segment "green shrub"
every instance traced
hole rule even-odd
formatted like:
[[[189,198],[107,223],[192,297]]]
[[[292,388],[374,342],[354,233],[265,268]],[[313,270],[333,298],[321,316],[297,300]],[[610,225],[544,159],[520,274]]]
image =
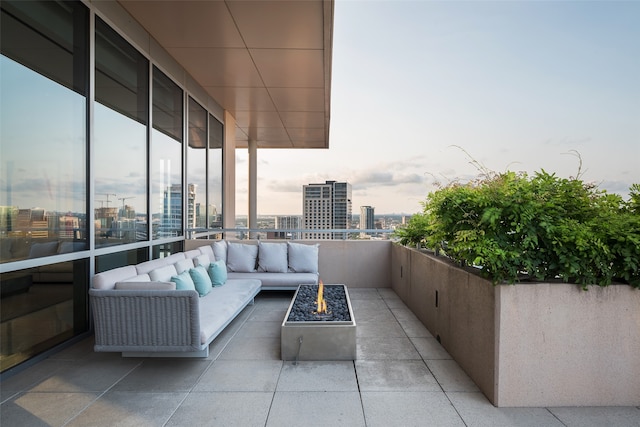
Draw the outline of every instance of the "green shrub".
[[[455,261],[479,267],[482,275],[497,283],[514,283],[526,277],[540,281],[558,278],[585,286],[591,284],[605,286],[615,281],[623,281],[640,288],[640,188],[637,184],[631,187],[630,200],[626,203],[620,196],[609,194],[577,179],[562,179],[543,170],[531,176],[509,172],[498,174],[486,174],[484,178],[466,184],[454,183],[429,194],[423,205],[423,212],[412,217],[407,227],[397,231],[401,244],[414,244],[424,242],[425,246],[444,253]]]

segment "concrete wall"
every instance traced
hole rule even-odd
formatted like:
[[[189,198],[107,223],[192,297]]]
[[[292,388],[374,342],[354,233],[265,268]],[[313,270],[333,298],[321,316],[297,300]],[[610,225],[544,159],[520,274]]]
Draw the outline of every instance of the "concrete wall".
[[[495,332],[494,309],[495,288],[488,282],[462,269],[456,268],[444,258],[429,255],[415,249],[411,249],[395,244],[392,249],[392,288],[437,339],[465,372],[469,375],[488,398],[493,402],[495,391],[495,372],[494,368],[495,350]]]
[[[586,291],[573,284],[544,283],[532,285],[497,286],[497,323],[499,339],[497,343],[498,388],[496,405],[501,406],[640,406],[640,291],[625,285],[614,285],[604,288],[593,286]]]
[[[640,406],[640,291],[625,285],[614,285],[604,288],[593,286],[586,292],[574,284],[548,283],[495,286],[470,271],[456,267],[445,259],[393,244],[391,258],[392,288],[418,317],[485,394],[497,406],[513,407],[572,406]]]
[[[295,242],[307,244],[319,244],[319,269],[320,279],[327,284],[344,284],[350,287],[361,287],[386,288],[390,287],[391,279],[390,265],[392,243],[388,241],[364,240],[301,240]],[[192,249],[205,244],[211,244],[206,240],[185,240],[185,250]],[[244,243],[258,244],[256,240],[245,240],[237,242]],[[269,240],[269,242],[278,242],[278,240]]]

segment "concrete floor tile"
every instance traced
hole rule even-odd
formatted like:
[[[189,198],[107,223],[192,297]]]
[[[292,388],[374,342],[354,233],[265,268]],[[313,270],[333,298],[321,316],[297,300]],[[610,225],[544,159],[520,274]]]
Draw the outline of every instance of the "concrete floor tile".
[[[361,322],[390,322],[397,321],[389,309],[385,307],[381,309],[371,310],[364,309],[359,309],[354,307],[354,316],[357,324]]]
[[[356,337],[406,337],[404,331],[398,322],[394,320],[390,321],[379,322],[371,321],[367,321],[357,322],[356,333]]]
[[[210,360],[188,359],[144,359],[143,363],[125,377],[114,386],[113,390],[118,391],[163,392],[177,392],[188,391],[192,389],[200,377],[212,362]]]
[[[273,337],[280,337],[281,331],[282,320],[280,321],[248,321],[238,330],[237,337],[240,338]]]
[[[349,295],[351,300],[374,299],[380,299],[381,297],[376,288],[359,288],[347,287]]]
[[[454,360],[425,360],[426,364],[442,388],[446,392],[460,391],[471,392],[478,392],[479,390],[475,383],[468,376],[458,365]]]
[[[640,409],[632,407],[555,407],[548,410],[567,426],[574,427],[599,427],[603,426],[620,427],[640,427]]]
[[[411,340],[423,359],[425,360],[452,359],[452,358],[449,354],[435,338],[431,337],[412,337]]]
[[[378,293],[382,299],[386,300],[398,300],[400,299],[393,289],[389,288],[377,288]]]
[[[359,387],[361,391],[442,391],[439,385],[423,361],[413,360],[358,360],[355,363]]]
[[[225,360],[281,360],[280,356],[281,344],[279,337],[257,337],[246,340],[244,339],[235,339],[230,342],[220,355],[218,359]]]
[[[358,384],[356,378],[354,365],[352,361],[302,361],[295,365],[291,362],[284,362],[277,387],[277,392],[286,391],[320,391],[325,392],[332,391],[358,391]]]
[[[36,364],[31,367],[3,380],[0,384],[0,401],[3,402],[21,392],[27,392],[32,390],[37,385],[51,377],[57,372],[65,367],[70,366],[71,362],[58,360],[46,359]]]
[[[446,392],[447,395],[468,427],[562,427],[563,425],[554,415],[545,408],[496,408],[481,392]]]
[[[465,425],[443,392],[362,392],[362,401],[367,427],[387,427],[391,426],[416,427],[434,426],[443,427],[456,427]]]
[[[387,311],[389,310],[384,300],[380,299],[360,299],[351,301],[351,304],[354,311],[356,313],[369,310],[383,310]]]
[[[50,377],[31,388],[32,391],[47,392],[103,392],[110,388],[141,363],[140,359],[110,358],[106,360],[96,359],[89,359],[85,361],[71,362],[65,367],[57,371]]]
[[[264,427],[269,413],[269,408],[273,398],[273,392],[202,392],[200,393],[190,393],[167,423],[166,427],[175,426],[179,427],[190,426],[219,426]]]
[[[248,318],[248,321],[255,322],[266,321],[281,322],[283,321],[287,311],[287,308],[281,309],[260,309],[256,308],[251,314]]]
[[[365,425],[359,393],[355,392],[334,392],[330,393],[320,392],[276,392],[273,400],[266,427],[316,427],[339,426],[357,427]]]
[[[216,360],[209,368],[199,380],[193,391],[197,392],[206,391],[247,391],[270,392],[275,391],[282,367],[282,361],[272,360]]]
[[[80,393],[60,392],[56,393],[42,392],[29,393],[21,394],[10,400],[3,403],[0,407],[0,425],[5,426],[62,426],[70,419],[89,405],[98,397],[99,393]]]
[[[83,427],[87,426],[98,427],[107,427],[116,425],[120,427],[130,427],[157,426],[164,425],[187,395],[187,392],[177,393],[120,392],[113,391],[107,393],[74,418],[67,426],[72,427]]]
[[[365,337],[361,337],[356,340],[357,352],[357,360],[421,360],[420,355],[408,338],[404,338],[384,337],[385,338],[375,337],[369,338]]]

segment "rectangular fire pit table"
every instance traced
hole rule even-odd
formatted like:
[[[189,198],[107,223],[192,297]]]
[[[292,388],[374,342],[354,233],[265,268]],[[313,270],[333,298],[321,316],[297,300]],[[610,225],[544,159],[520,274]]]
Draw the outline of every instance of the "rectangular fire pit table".
[[[298,294],[307,293],[311,290],[303,287],[312,287],[317,294],[318,285],[299,285],[285,316],[281,328],[281,356],[283,361],[295,361],[300,360],[307,361],[356,360],[356,324],[347,288],[344,284],[323,285],[327,291],[331,287],[343,287],[345,301],[333,301],[326,296],[328,314],[324,316],[311,313],[315,320],[289,320],[291,313],[296,305],[301,303],[298,299]],[[348,307],[349,320],[332,320],[332,306],[339,303],[344,304]],[[315,305],[309,312],[315,310]]]

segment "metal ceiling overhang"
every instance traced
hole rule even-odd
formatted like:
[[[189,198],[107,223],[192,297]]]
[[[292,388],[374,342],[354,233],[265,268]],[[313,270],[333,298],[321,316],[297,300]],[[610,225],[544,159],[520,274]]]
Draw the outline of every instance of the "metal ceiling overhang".
[[[236,118],[236,147],[247,147],[249,140],[256,141],[258,148],[329,148],[332,47],[334,0],[201,0],[197,1],[159,0],[118,0],[124,8],[196,81],[221,106]]]

